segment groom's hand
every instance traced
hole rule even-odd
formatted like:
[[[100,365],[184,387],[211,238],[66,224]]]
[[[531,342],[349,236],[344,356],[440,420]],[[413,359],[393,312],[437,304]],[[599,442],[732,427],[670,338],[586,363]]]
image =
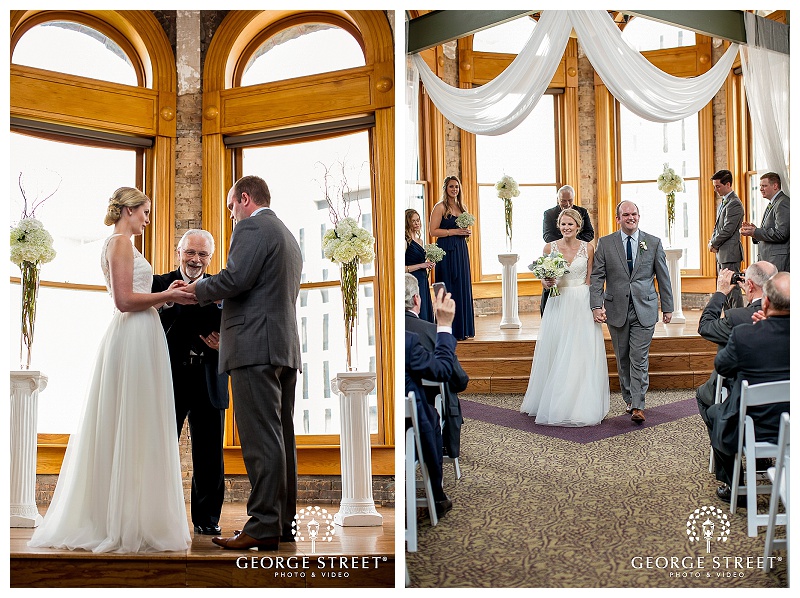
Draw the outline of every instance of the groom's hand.
[[[598,323],[602,323],[606,322],[606,312],[605,308],[596,308],[592,309],[594,321]]]
[[[671,320],[672,316],[672,312],[667,312],[663,313],[663,321],[665,324],[669,324]]]

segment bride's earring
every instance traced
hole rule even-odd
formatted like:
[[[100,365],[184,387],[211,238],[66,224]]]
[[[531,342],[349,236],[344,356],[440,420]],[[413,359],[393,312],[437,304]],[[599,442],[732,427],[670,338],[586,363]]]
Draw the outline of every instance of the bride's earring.
[[[129,216],[132,216],[132,211],[131,209],[127,210],[129,211]]]

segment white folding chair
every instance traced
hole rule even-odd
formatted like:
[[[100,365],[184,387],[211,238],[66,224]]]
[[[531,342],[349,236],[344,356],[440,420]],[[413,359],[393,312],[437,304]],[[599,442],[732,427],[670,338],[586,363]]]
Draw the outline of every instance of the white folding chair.
[[[773,487],[768,484],[756,485],[756,459],[777,457],[777,445],[770,442],[755,440],[754,421],[746,414],[749,407],[789,402],[789,380],[751,385],[745,379],[742,383],[740,403],[738,446],[734,462],[734,468],[732,480],[731,505],[730,513],[735,513],[739,495],[745,495],[747,500],[747,509],[748,535],[755,538],[758,534],[758,527],[767,525],[768,514],[758,514],[757,507],[757,494],[771,493]],[[747,466],[744,485],[738,485],[742,464],[742,456],[746,458]],[[777,515],[777,525],[785,525],[785,516]]]
[[[718,374],[716,381],[714,405],[725,401],[727,397],[728,391],[723,385],[724,377]],[[714,454],[713,449],[711,447],[709,457],[709,473],[714,473]]]
[[[414,533],[414,539],[413,543],[416,550],[416,513],[417,507],[427,507],[432,526],[437,525],[438,521],[432,487],[427,467],[422,456],[422,449],[417,406],[414,393],[410,392],[406,399],[405,408],[406,417],[411,418],[413,442],[409,443],[409,432],[406,433],[406,518],[407,529],[413,525]],[[417,488],[423,488],[425,496],[417,499],[416,492]],[[418,466],[421,473],[421,482],[416,482],[416,470]]]
[[[767,572],[769,568],[769,562],[768,558],[775,548],[786,548],[788,557],[789,544],[790,472],[789,446],[790,436],[790,419],[788,413],[783,413],[781,419],[778,442],[778,450],[775,467],[768,469],[767,474],[772,482],[773,486],[770,502],[765,543],[763,571]],[[784,505],[786,534],[784,539],[775,539],[775,529],[777,522],[779,501]]]
[[[444,430],[444,422],[445,410],[444,406],[445,384],[423,379],[423,386],[436,386],[440,388],[435,398],[435,408],[439,416],[440,424],[440,428]],[[443,457],[443,463],[452,463],[454,467],[454,471],[456,482],[460,479],[461,475],[460,466],[457,457],[452,457],[445,455]]]

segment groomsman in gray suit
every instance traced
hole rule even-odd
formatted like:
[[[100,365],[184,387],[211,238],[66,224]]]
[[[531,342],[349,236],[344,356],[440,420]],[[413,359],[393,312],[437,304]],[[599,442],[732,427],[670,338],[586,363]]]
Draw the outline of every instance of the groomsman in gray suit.
[[[770,172],[760,176],[760,189],[762,196],[770,201],[762,219],[761,226],[756,227],[754,223],[744,222],[741,228],[741,234],[752,237],[753,243],[757,244],[759,260],[771,262],[780,271],[790,272],[790,199],[781,189],[781,181],[778,173]]]
[[[722,199],[718,208],[712,236],[707,246],[711,252],[716,254],[717,266],[717,273],[724,269],[730,270],[736,273],[740,272],[741,263],[743,259],[743,250],[739,230],[742,224],[744,216],[744,209],[742,203],[732,188],[733,179],[730,170],[720,170],[711,177],[716,192]],[[742,292],[738,285],[733,285],[732,289],[728,295],[724,305],[725,309],[743,307]]]
[[[664,324],[670,322],[673,310],[673,297],[665,253],[659,238],[638,229],[640,216],[637,205],[624,200],[617,206],[616,215],[619,231],[600,238],[596,248],[590,286],[590,302],[595,322],[607,322],[615,354],[622,395],[632,420],[639,424],[644,422],[645,395],[649,384],[649,350],[658,316],[658,298],[660,293]],[[654,280],[658,280],[659,294],[655,288]]]
[[[261,550],[278,550],[280,541],[293,541],[291,527],[296,511],[297,482],[296,451],[293,418],[296,378],[302,365],[295,309],[303,263],[300,248],[294,236],[270,208],[270,193],[264,180],[255,176],[245,176],[237,181],[227,195],[227,206],[235,223],[226,268],[217,274],[188,285],[188,290],[195,292],[200,306],[223,299],[219,354],[220,373],[227,370],[230,374],[243,458],[252,488],[247,507],[250,518],[241,530],[229,538],[216,537],[211,540],[226,549],[243,550],[254,548]]]

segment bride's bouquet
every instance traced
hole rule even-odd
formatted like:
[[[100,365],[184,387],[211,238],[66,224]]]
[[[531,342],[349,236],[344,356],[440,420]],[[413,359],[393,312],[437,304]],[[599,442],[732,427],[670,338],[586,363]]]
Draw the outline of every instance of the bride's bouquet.
[[[536,261],[528,266],[528,269],[532,271],[535,276],[540,279],[548,278],[555,279],[562,277],[565,273],[569,272],[567,261],[564,259],[563,254],[554,250],[548,255],[539,257]],[[552,297],[560,294],[556,283],[549,289],[549,296]]]
[[[426,261],[436,263],[440,262],[447,253],[442,249],[435,243],[426,244],[424,248],[425,252],[425,257]]]

